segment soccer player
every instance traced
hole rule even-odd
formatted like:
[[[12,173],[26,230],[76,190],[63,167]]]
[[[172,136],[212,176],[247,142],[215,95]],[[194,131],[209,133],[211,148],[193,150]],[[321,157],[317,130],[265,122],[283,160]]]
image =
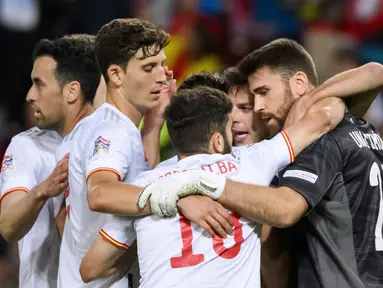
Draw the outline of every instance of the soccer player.
[[[219,204],[216,217],[230,218],[234,225],[233,236],[224,240],[218,237],[211,238],[200,228],[192,224],[181,215],[167,219],[161,219],[156,216],[150,216],[131,221],[118,215],[101,230],[100,235],[105,238],[98,237],[83,261],[80,270],[85,281],[92,280],[104,271],[108,271],[135,239],[134,231],[137,231],[138,250],[141,275],[140,287],[191,287],[195,285],[221,287],[259,287],[260,243],[259,226],[235,213],[229,214]],[[271,140],[250,146],[238,148],[234,156],[230,154],[232,134],[231,103],[226,94],[221,91],[201,86],[200,88],[178,90],[166,111],[166,121],[173,146],[177,149],[180,160],[177,164],[158,168],[140,175],[134,183],[140,187],[151,181],[174,174],[181,178],[184,170],[202,169],[225,175],[227,177],[247,182],[268,185],[276,172],[294,159],[292,148],[297,154],[309,143],[338,123],[343,116],[343,104],[339,100],[335,119],[328,122],[328,114],[320,112],[309,114],[296,125],[279,134]],[[126,209],[131,209],[131,214],[150,212],[137,211],[136,204],[134,200]]]
[[[195,73],[186,78],[179,86],[177,90],[197,88],[195,87],[202,86],[218,89],[226,93],[233,104],[232,119],[233,117],[233,141],[235,146],[247,145],[259,142],[266,138],[263,134],[267,131],[258,114],[253,113],[254,107],[253,98],[249,92],[247,78],[242,75],[236,68],[228,68],[223,75],[218,73],[202,72]],[[167,163],[161,163],[161,165],[165,165]]]
[[[83,121],[72,141],[70,152],[69,187],[66,200],[67,214],[60,256],[58,287],[81,287],[85,285],[82,280],[79,271],[81,261],[99,231],[110,216],[103,213],[119,213],[119,197],[128,192],[125,187],[136,187],[125,183],[131,183],[139,173],[150,168],[144,150],[140,132],[137,128],[146,111],[159,107],[169,71],[162,65],[166,58],[163,49],[169,43],[169,34],[146,21],[135,19],[116,19],[102,27],[96,38],[96,49],[97,59],[107,86],[107,94],[106,103],[102,105],[90,116]],[[129,283],[126,264],[115,273],[88,286],[93,287],[128,287]],[[175,85],[173,80],[171,87]]]
[[[178,86],[177,91],[180,91],[186,89],[191,89],[203,86],[203,87],[207,87],[217,89],[226,93],[228,93],[229,89],[229,85],[225,78],[221,73],[201,71],[202,72],[197,72],[190,75],[184,79],[182,83]],[[174,164],[178,161],[178,157],[176,155],[158,164],[156,167],[160,167]]]
[[[56,166],[55,152],[63,136],[75,125],[76,119],[88,111],[99,83],[100,75],[92,45],[87,38],[73,38],[69,36],[52,41],[45,39],[37,43],[33,55],[34,64],[31,75],[33,83],[27,95],[27,101],[34,107],[37,127],[21,133],[13,138],[7,150],[2,166],[0,185],[1,189],[0,231],[4,238],[10,242],[18,241],[20,262],[19,281],[19,287],[53,288],[57,286],[57,278],[60,241],[55,223],[55,216],[59,206],[55,206],[55,197],[60,194],[67,185],[67,176],[68,156],[64,157]]]
[[[236,146],[249,145],[253,143],[257,143],[267,138],[269,138],[267,134],[268,132],[265,121],[262,120],[259,113],[254,113],[254,98],[249,91],[247,78],[240,73],[236,67],[232,67],[225,70],[225,78],[229,86],[228,96],[233,104],[232,119],[233,117],[233,140]]]
[[[293,262],[292,273],[295,287],[381,287],[383,283],[383,275],[379,269],[383,264],[382,223],[383,207],[381,178],[383,158],[382,140],[373,127],[369,123],[347,111],[343,120],[335,130],[323,136],[300,154],[294,163],[279,174],[279,188],[271,188],[229,181],[214,192],[214,198],[223,205],[252,220],[278,227],[291,227],[284,231],[282,240],[289,249]],[[268,123],[269,129],[275,134],[281,129],[294,100],[305,94],[310,88],[317,85],[316,73],[313,61],[303,47],[291,40],[282,39],[274,41],[250,54],[239,63],[238,68],[243,74],[248,76],[251,91],[254,95],[257,109],[263,114]],[[370,87],[369,100],[383,84],[383,67],[375,62],[365,65],[371,72],[358,74],[359,68],[349,72],[357,74],[361,84],[359,93]],[[345,94],[356,93],[350,90],[355,81],[346,81],[339,91]],[[206,196],[210,193],[195,181],[195,183]],[[345,74],[341,73],[336,79],[341,79]],[[321,89],[314,89],[319,95]],[[305,99],[310,102],[310,96]]]
[[[233,104],[232,119],[233,117],[233,141],[235,146],[247,145],[258,142],[265,138],[261,132],[268,130],[262,129],[260,117],[253,113],[254,107],[251,95],[248,91],[248,87],[247,78],[242,76],[236,69],[227,69],[224,74],[201,71],[190,75],[178,86],[177,91],[196,88],[202,86],[217,89],[226,93]],[[178,157],[175,156],[158,164],[158,167],[174,164],[178,161]]]

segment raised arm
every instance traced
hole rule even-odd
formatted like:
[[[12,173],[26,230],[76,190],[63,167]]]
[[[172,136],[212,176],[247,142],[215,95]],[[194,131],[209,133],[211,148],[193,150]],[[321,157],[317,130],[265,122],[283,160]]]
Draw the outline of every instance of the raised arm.
[[[381,90],[383,86],[383,65],[373,62],[371,62],[360,67],[340,73],[329,79],[317,88],[308,93],[308,95],[304,96],[307,102],[306,107],[307,107],[319,100],[328,97],[335,97],[348,98],[345,99],[347,106],[352,113],[360,117],[363,117],[369,107]]]
[[[344,117],[345,106],[342,100],[332,97],[321,100],[309,108],[304,117],[294,125],[284,129],[290,140],[296,156],[305,148],[323,135],[336,127]]]
[[[160,139],[161,133],[164,123],[164,119],[163,115],[166,107],[169,103],[170,99],[176,91],[176,81],[173,77],[173,72],[166,67],[164,67],[169,83],[165,84],[163,87],[159,101],[159,105],[151,110],[147,111],[147,112],[144,118],[144,123],[141,131],[142,139],[144,145],[145,151],[152,169],[160,162]]]

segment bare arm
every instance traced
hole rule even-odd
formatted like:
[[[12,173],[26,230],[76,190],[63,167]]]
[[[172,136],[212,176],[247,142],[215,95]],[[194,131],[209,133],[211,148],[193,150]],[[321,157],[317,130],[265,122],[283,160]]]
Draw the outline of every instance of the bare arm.
[[[223,194],[218,200],[218,202],[227,208],[237,212],[247,219],[264,224],[282,228],[291,226],[297,222],[308,210],[308,205],[305,199],[300,194],[289,188],[285,187],[274,188],[236,182],[229,180],[227,180]]]
[[[330,97],[332,98],[327,98],[320,101],[315,104],[309,109],[304,117],[294,125],[287,128],[285,130],[292,144],[295,155],[298,155],[301,151],[323,135],[336,127],[343,118],[345,106],[341,99]]]
[[[1,201],[0,222],[0,231],[4,238],[9,242],[16,242],[23,238],[27,234],[34,224],[39,214],[47,199],[60,194],[67,185],[68,167],[68,155],[66,155],[57,165],[53,172],[46,180],[36,186],[30,191],[24,190],[26,189],[16,190],[8,195]]]
[[[35,222],[39,214],[47,199],[42,196],[41,186],[36,186],[35,188],[28,192],[24,190],[17,190],[8,195],[2,200],[0,218],[0,231],[5,240],[9,242],[16,242],[22,239],[29,231]]]
[[[146,156],[149,162],[150,167],[153,168],[160,162],[160,136],[161,132],[162,124],[161,127],[155,127],[151,129],[146,127],[145,128],[145,123],[144,126],[142,130],[141,131],[141,135],[143,143]]]
[[[90,176],[87,181],[87,196],[89,208],[93,211],[112,214],[119,214],[137,216],[151,214],[150,204],[146,206],[143,210],[138,209],[137,204],[137,200],[143,188],[133,185],[121,182],[115,173],[107,171],[99,171]]]
[[[103,238],[102,236],[98,235],[91,247],[83,259],[80,266],[80,273],[82,278],[85,283],[88,283],[97,279],[110,276],[129,269],[136,259],[137,251],[136,242],[128,249],[115,246]]]
[[[365,114],[368,108],[379,93],[383,86],[383,65],[372,62],[355,69],[349,70],[334,76],[312,91],[306,96],[304,96],[307,102],[306,107],[326,97],[330,96],[335,97],[348,98],[346,101],[348,107],[352,113],[361,117]]]

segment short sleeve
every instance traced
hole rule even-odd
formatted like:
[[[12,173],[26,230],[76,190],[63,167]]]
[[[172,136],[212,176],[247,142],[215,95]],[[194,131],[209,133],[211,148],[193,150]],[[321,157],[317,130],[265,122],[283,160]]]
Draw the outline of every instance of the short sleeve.
[[[343,164],[342,155],[339,147],[336,141],[331,134],[326,134],[309,146],[299,154],[295,161],[280,173],[279,181],[278,185],[288,187],[299,193],[305,198],[309,205],[311,210],[317,205],[326,193],[338,174],[342,172]]]
[[[14,137],[8,147],[4,156],[1,169],[0,190],[1,188],[1,199],[8,194],[14,191],[22,191],[29,192],[34,186],[38,184],[36,175],[41,167],[41,161],[39,155],[40,155],[32,141],[22,137]]]
[[[246,166],[251,167],[255,165],[255,163],[261,167],[262,176],[266,183],[270,183],[277,173],[279,171],[284,168],[292,162],[295,158],[291,143],[287,135],[283,131],[269,140],[265,140],[261,142],[244,147],[243,156],[241,155],[241,163],[247,163]]]
[[[129,171],[132,156],[132,149],[130,149],[131,143],[131,138],[125,127],[123,125],[112,122],[102,122],[100,127],[94,130],[90,136],[89,145],[86,152],[87,158],[86,168],[87,178],[92,174],[98,171],[110,171],[116,173],[119,177],[121,181]]]
[[[134,218],[129,217],[125,216],[113,216],[104,226],[102,230],[99,232],[102,237],[116,247],[128,249],[131,245],[136,239],[136,233],[134,227]]]

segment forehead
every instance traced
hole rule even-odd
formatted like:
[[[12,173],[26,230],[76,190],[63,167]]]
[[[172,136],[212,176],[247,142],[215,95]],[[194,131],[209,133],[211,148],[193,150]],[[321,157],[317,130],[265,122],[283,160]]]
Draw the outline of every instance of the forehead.
[[[57,63],[52,57],[48,56],[43,56],[36,58],[33,65],[32,76],[33,77],[45,78],[54,77],[54,72],[57,66]]]
[[[154,62],[159,63],[163,62],[166,58],[166,56],[164,50],[165,49],[161,49],[157,55],[147,57],[144,59],[140,59],[143,57],[144,53],[142,48],[140,48],[136,53],[132,60],[135,61],[139,62],[141,64],[145,65],[145,64]],[[152,45],[147,51],[149,55],[151,55],[155,53],[157,51],[158,47],[156,45]]]
[[[280,74],[271,70],[270,68],[265,67],[258,70],[252,74],[248,77],[249,87],[250,94],[251,93],[257,88],[261,86],[269,86],[269,88],[277,84],[283,84],[282,81]]]
[[[228,94],[228,96],[234,105],[240,103],[247,103],[251,102],[251,96],[248,86],[243,86],[241,87],[236,87],[230,90]]]

